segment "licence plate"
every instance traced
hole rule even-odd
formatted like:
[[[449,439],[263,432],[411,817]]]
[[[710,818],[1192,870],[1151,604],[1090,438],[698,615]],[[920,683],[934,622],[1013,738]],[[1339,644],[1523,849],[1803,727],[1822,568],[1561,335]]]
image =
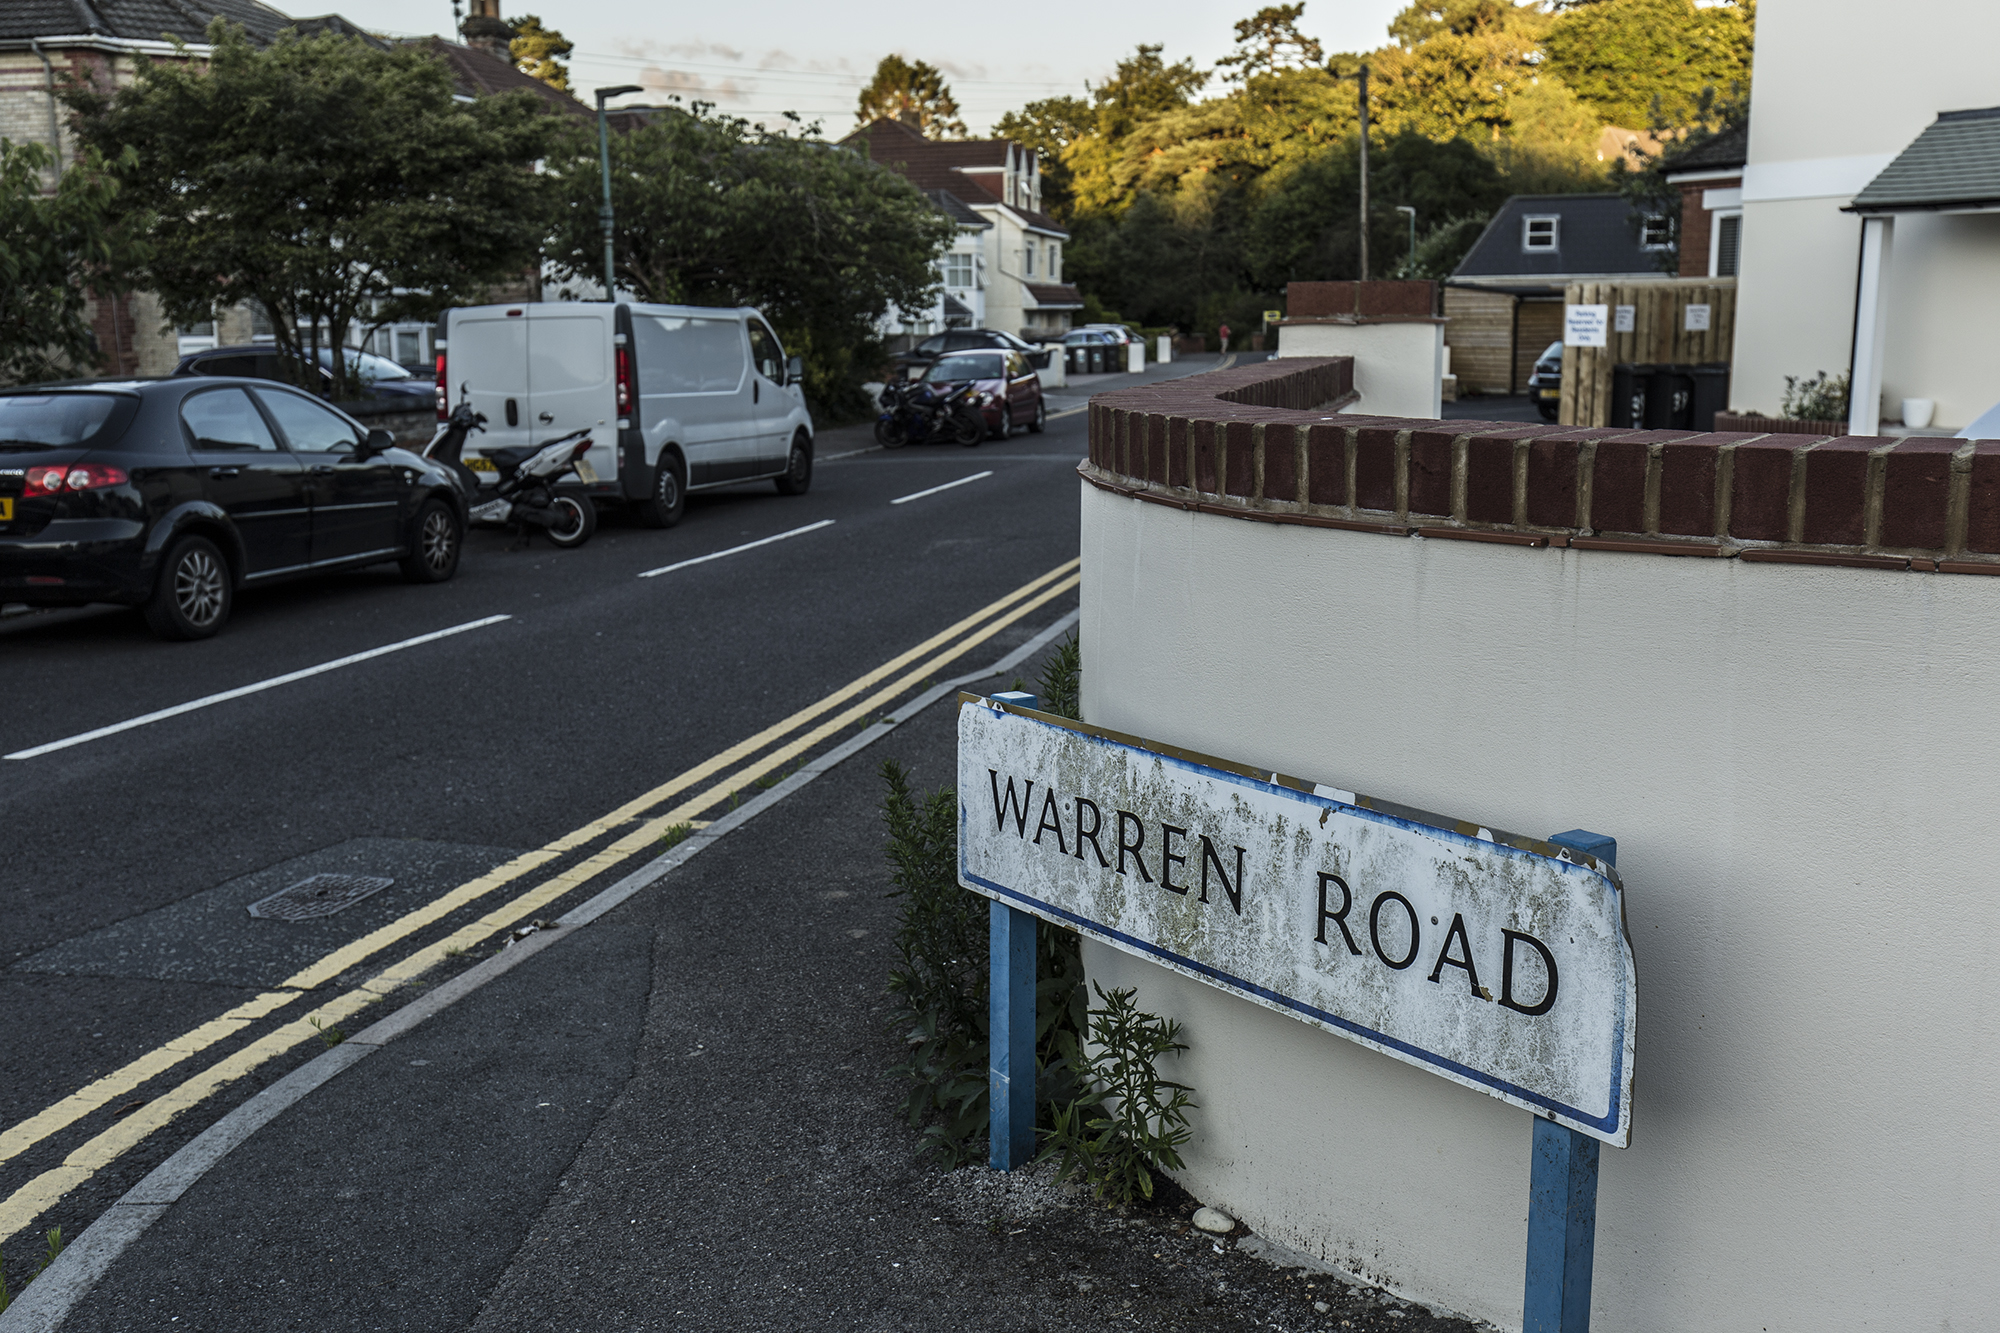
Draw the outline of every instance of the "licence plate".
[[[11,522],[14,516],[13,511],[14,501],[13,497],[0,497],[0,522]]]
[[[587,460],[577,459],[574,465],[579,479],[587,484],[596,484],[599,479],[594,469]]]
[[[467,467],[477,472],[492,473],[497,473],[496,465],[489,459],[482,456],[475,456],[464,460]]]
[[[1545,399],[1549,399],[1560,398],[1561,393],[1560,389],[1551,389],[1545,388],[1540,390],[1540,396]]]

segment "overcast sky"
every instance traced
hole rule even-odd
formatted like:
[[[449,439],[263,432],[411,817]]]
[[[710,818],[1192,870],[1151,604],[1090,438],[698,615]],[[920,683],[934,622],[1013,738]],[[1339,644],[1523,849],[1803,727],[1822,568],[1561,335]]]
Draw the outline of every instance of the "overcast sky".
[[[671,92],[702,98],[738,115],[774,121],[787,109],[824,122],[827,133],[838,136],[853,128],[856,97],[881,56],[893,51],[943,68],[973,133],[985,132],[1002,113],[1035,98],[1075,92],[1109,75],[1118,59],[1141,42],[1164,44],[1168,60],[1191,56],[1205,67],[1229,50],[1235,21],[1257,9],[1259,0],[1103,0],[1059,6],[1011,6],[835,4],[820,0],[761,0],[747,4],[661,4],[654,0],[595,0],[567,7],[554,0],[504,0],[507,17],[533,12],[576,44],[571,83],[586,99],[594,87],[629,83],[647,85],[649,101]],[[391,35],[448,34],[452,26],[450,0],[275,0],[281,10],[301,16],[330,9],[369,29]],[[1373,49],[1386,41],[1386,24],[1409,0],[1309,0],[1303,26],[1332,52]]]

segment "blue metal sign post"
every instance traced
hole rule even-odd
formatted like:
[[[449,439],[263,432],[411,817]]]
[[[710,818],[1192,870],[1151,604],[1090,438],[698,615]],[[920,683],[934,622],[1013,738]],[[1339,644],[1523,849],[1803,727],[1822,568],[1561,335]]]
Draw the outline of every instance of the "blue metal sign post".
[[[990,902],[990,989],[989,993],[990,1167],[1006,1172],[1029,1163],[1035,1155],[1036,1075],[1035,1065],[1037,917],[996,899]],[[991,697],[1016,707],[1037,709],[1038,696],[1024,692],[1005,692]]]
[[[1537,1115],[1534,1119],[1524,1301],[1524,1333],[1586,1333],[1589,1324],[1600,1141]],[[1617,842],[1611,837],[1578,829],[1552,835],[1549,841],[1615,864]]]

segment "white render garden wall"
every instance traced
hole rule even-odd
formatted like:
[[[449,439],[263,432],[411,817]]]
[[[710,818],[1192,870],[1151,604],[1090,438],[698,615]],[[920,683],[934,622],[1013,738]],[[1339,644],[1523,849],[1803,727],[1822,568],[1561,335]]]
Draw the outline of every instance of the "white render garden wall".
[[[2000,580],[1439,540],[1257,522],[1142,502],[1082,483],[1084,715],[1092,723],[1535,836],[1578,827],[1616,836],[1641,987],[1633,1147],[1602,1154],[1593,1328],[1627,1331],[1995,1328],[2000,1314],[2000,1020],[2000,872],[1989,849],[2000,806]],[[1531,1121],[1520,1111],[1102,946],[1085,946],[1093,981],[1139,987],[1141,1006],[1180,1019],[1191,1049],[1174,1070],[1200,1103],[1183,1184],[1267,1236],[1440,1307],[1520,1327]]]

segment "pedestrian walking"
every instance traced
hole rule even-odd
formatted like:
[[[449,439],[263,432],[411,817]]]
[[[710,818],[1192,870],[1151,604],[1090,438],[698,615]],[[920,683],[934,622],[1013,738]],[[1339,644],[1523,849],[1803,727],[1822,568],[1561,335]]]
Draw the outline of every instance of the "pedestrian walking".
[[[1219,328],[1220,342],[1220,349],[1224,354],[1228,350],[1230,335],[1230,328],[1226,323],[1222,323]]]

